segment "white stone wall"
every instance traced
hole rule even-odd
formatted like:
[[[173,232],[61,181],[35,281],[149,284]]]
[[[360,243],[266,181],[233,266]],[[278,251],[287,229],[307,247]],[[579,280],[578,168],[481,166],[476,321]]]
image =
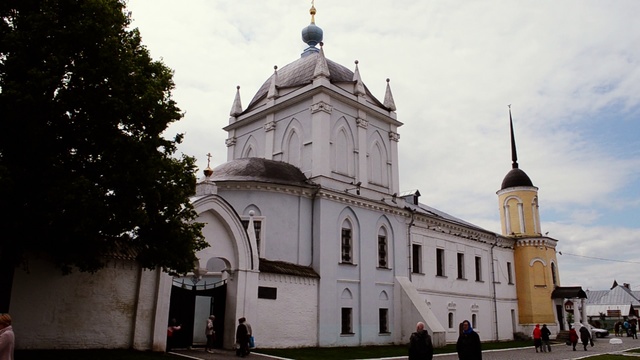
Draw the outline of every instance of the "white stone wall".
[[[28,265],[28,271],[18,268],[15,275],[10,308],[16,337],[16,347],[20,349],[44,349],[135,348],[145,350],[153,349],[160,350],[164,344],[154,344],[154,324],[157,316],[158,272],[141,270],[134,261],[111,261],[106,268],[94,274],[75,272],[70,275],[64,276],[51,264],[42,260],[31,259]],[[168,308],[159,310],[168,312]],[[163,323],[162,330],[167,331]]]
[[[256,321],[250,321],[257,346],[262,348],[317,346],[318,332],[317,322],[318,318],[318,279],[283,275],[260,273],[259,278],[259,286],[272,287],[277,288],[277,299],[257,299]]]

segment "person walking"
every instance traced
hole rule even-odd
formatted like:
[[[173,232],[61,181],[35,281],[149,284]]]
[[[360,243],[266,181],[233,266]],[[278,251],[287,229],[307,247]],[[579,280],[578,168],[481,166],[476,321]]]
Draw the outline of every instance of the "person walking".
[[[586,326],[582,325],[580,328],[580,339],[583,345],[584,349],[584,351],[587,351],[587,347],[591,339],[591,346],[593,346],[593,342],[591,338],[590,332]]]
[[[541,339],[542,343],[541,347],[544,353],[546,347],[547,352],[551,352],[550,339],[551,332],[550,331],[546,325],[547,324],[543,324],[541,330]]]
[[[573,351],[576,351],[576,346],[579,338],[575,329],[576,328],[571,327],[569,333],[569,341],[570,341],[573,348]]]
[[[238,320],[239,323],[236,330],[236,355],[241,357],[245,357],[249,352],[248,345],[249,347],[249,333],[248,328],[245,324],[246,319],[243,317]]]
[[[409,349],[409,353],[408,360],[433,360],[433,347],[431,337],[428,332],[425,328],[425,324],[419,321],[416,325],[416,332],[412,333],[410,337]]]
[[[205,351],[210,353],[214,353],[213,352],[215,341],[215,331],[214,326],[215,316],[211,314],[207,320],[206,328],[205,329],[205,333],[207,340],[206,346],[205,347]]]
[[[539,347],[541,352],[544,352],[544,349],[542,347],[541,330],[539,324],[536,324],[533,331],[533,334],[534,346],[537,354]]]
[[[456,344],[456,348],[458,355],[459,360],[482,360],[482,353],[480,340],[479,336],[473,329],[469,321],[465,319],[462,323],[462,331],[458,339]]]
[[[15,337],[12,326],[12,319],[10,315],[6,313],[2,313],[4,314],[0,314],[0,360],[14,360]]]

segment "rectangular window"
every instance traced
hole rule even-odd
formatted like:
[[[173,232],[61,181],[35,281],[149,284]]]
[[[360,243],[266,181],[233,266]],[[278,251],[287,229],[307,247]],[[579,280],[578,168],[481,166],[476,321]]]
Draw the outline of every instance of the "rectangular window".
[[[341,334],[353,334],[352,329],[352,308],[342,308],[341,311]]]
[[[482,259],[480,256],[476,256],[475,259],[475,273],[476,281],[482,281]]]
[[[378,235],[378,267],[382,268],[386,268],[388,267],[387,256],[387,241],[386,236],[382,235]]]
[[[379,333],[389,333],[388,309],[384,308],[380,308],[379,311]]]
[[[462,253],[458,253],[457,256],[457,278],[460,279],[465,279],[464,258],[464,254]]]
[[[352,256],[352,233],[351,229],[347,228],[342,228],[341,237],[341,244],[342,248],[341,255],[342,253],[341,260],[344,263],[353,263]]]
[[[270,299],[274,300],[277,299],[277,288],[271,287],[265,287],[259,286],[258,289],[258,298],[265,299]]]
[[[513,284],[512,271],[512,264],[509,262],[507,262],[507,268],[508,284]]]
[[[439,276],[445,276],[445,266],[444,249],[436,249],[436,275]]]
[[[421,245],[413,244],[412,247],[412,272],[415,273],[421,273]]]

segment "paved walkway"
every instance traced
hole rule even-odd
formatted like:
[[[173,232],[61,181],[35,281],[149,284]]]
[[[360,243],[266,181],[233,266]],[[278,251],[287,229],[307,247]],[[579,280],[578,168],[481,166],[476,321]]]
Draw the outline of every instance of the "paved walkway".
[[[598,354],[618,353],[628,349],[640,349],[640,341],[625,337],[621,338],[624,344],[613,345],[608,343],[609,338],[599,339],[595,339],[595,347],[588,347],[588,351],[584,351],[580,343],[574,352],[571,346],[567,346],[563,344],[553,345],[551,352],[543,353],[536,353],[533,347],[499,350],[483,351],[483,360],[569,360],[580,359]],[[189,359],[200,360],[221,360],[240,359],[235,356],[235,351],[216,349],[214,354],[207,353],[202,349],[194,349],[190,350],[176,350],[173,354],[179,355]],[[259,349],[257,349],[245,358],[250,360],[267,359],[283,359],[280,358],[259,354]],[[437,360],[457,360],[457,354],[438,354],[433,357]],[[384,358],[384,360],[407,360],[406,356],[401,357],[389,358]]]

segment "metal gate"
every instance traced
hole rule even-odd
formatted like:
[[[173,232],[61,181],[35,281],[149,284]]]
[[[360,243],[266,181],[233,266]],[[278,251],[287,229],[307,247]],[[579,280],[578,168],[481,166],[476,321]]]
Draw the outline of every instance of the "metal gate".
[[[214,323],[214,327],[216,335],[215,347],[222,347],[224,335],[224,317],[226,302],[226,294],[227,286],[226,281],[221,281],[209,287],[188,286],[183,283],[174,281],[171,291],[169,314],[169,322],[173,319],[181,326],[181,330],[174,333],[173,348],[189,348],[199,344],[194,344],[194,330],[204,332],[206,328],[196,329],[195,324],[206,320],[209,315],[213,315],[217,318]],[[211,299],[208,313],[204,315],[204,319],[196,319],[196,297],[208,297]]]

